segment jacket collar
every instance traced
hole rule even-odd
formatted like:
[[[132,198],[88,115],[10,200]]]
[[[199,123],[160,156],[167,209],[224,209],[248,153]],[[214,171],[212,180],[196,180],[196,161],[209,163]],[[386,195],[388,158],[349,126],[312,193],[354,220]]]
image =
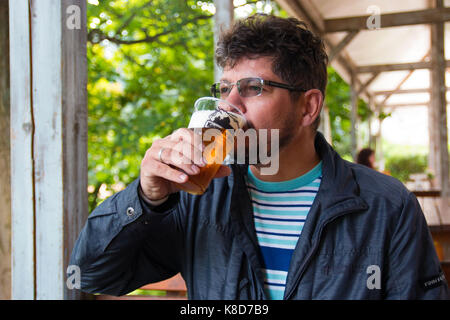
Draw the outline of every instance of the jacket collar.
[[[315,147],[318,154],[322,161],[322,180],[315,200],[308,215],[308,220],[303,229],[301,234],[312,232],[307,236],[312,240],[314,231],[317,226],[343,214],[350,213],[367,209],[368,205],[360,196],[360,189],[353,172],[348,162],[342,159],[339,155],[328,143],[321,132],[317,132],[315,139]],[[245,183],[244,177],[247,175],[248,165],[232,165],[232,173],[229,180],[230,186],[233,191],[233,198],[234,207],[239,208],[242,214],[242,218],[247,230],[251,236],[251,240],[257,245],[256,235],[254,231],[253,222],[252,207]]]
[[[322,179],[319,191],[317,196],[322,206],[322,210],[330,211],[332,213],[342,211],[340,209],[347,210],[354,205],[356,210],[359,208],[364,209],[366,206],[365,202],[359,197],[360,191],[359,186],[350,167],[348,162],[342,159],[339,155],[328,143],[321,132],[317,132],[315,139],[315,147],[318,154],[322,161]],[[233,172],[232,176],[240,177],[246,177],[248,170],[248,164],[236,165],[236,168]],[[239,179],[236,185],[241,191],[246,190],[244,179]]]
[[[315,140],[315,147],[322,161],[322,181],[317,196],[322,208],[322,212],[326,213],[323,219],[330,218],[328,215],[332,215],[339,214],[343,211],[347,211],[362,210],[367,208],[367,204],[360,196],[360,189],[351,166],[348,162],[342,159],[339,155],[328,143],[321,133],[317,132]]]

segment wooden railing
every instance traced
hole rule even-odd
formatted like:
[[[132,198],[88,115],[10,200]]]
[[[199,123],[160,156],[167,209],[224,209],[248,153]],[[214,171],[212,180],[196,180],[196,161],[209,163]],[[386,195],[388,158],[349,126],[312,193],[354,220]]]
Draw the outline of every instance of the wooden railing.
[[[413,191],[417,198],[422,208],[431,232],[437,254],[441,263],[442,270],[445,272],[446,279],[450,279],[450,226],[447,221],[446,212],[449,208],[444,204],[441,198],[441,192],[438,190],[429,190],[427,191]]]
[[[437,254],[441,263],[442,270],[443,270],[448,281],[450,280],[450,226],[433,226],[435,227],[430,227],[430,229],[433,239]]]
[[[441,192],[438,190],[429,190],[425,191],[419,190],[421,191],[413,191],[417,198],[420,204],[428,224],[430,227],[439,226],[445,225],[445,221],[444,216],[446,213],[442,211],[446,209],[442,205]]]

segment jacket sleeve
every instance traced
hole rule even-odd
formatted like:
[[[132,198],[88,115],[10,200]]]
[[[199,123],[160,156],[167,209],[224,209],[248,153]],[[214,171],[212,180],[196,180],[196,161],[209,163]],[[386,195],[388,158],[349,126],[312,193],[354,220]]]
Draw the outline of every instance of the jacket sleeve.
[[[425,218],[416,197],[409,191],[408,195],[394,230],[391,242],[387,268],[386,295],[386,299],[434,299],[449,299],[450,297],[447,283],[434,247],[433,241]]]
[[[118,296],[128,293],[146,284],[167,279],[180,271],[183,231],[179,197],[179,193],[172,194],[165,203],[155,208],[151,208],[141,200],[138,195],[139,178],[124,190],[107,199],[91,213],[75,244],[71,255],[70,264],[79,267],[81,272],[81,290],[90,293],[100,293]]]

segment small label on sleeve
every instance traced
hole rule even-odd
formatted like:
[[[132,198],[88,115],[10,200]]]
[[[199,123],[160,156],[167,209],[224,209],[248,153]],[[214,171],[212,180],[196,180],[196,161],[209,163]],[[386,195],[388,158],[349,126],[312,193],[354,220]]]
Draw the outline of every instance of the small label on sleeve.
[[[445,275],[442,271],[440,274],[429,278],[420,280],[421,285],[424,290],[428,290],[434,288],[435,288],[445,283],[446,283]]]

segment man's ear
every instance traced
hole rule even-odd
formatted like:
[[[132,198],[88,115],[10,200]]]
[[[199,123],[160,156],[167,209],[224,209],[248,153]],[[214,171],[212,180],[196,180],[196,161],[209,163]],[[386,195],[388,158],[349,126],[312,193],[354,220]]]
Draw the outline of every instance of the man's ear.
[[[317,89],[312,89],[304,92],[303,103],[304,101],[303,111],[302,126],[308,126],[312,125],[319,115],[322,107],[324,98],[321,91]]]

